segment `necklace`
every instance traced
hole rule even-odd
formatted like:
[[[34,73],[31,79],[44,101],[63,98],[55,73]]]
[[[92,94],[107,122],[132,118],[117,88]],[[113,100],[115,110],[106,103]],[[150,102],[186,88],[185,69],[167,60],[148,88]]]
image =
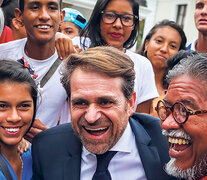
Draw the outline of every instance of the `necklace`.
[[[20,157],[21,165],[21,174],[23,171],[23,161],[21,156],[18,157]]]

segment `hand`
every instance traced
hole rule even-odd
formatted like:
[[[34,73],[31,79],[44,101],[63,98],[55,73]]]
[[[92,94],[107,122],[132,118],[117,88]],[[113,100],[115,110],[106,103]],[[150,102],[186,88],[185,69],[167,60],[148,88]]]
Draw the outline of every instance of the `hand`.
[[[81,47],[80,49],[78,45],[74,45],[75,50],[76,48],[77,53],[80,53],[82,51]]]
[[[30,145],[28,141],[26,141],[23,137],[22,139],[18,146],[18,152],[20,152],[20,154],[24,154],[22,153],[25,152],[29,149]]]
[[[76,53],[77,51],[72,42],[71,38],[70,38],[62,33],[58,32],[57,32],[55,36],[55,44],[59,58],[62,60],[67,58],[71,53]]]
[[[48,129],[48,127],[43,124],[39,119],[35,119],[35,120],[32,127],[29,132],[25,135],[25,139],[27,139],[31,144],[32,142],[32,140],[36,134],[37,134],[44,130]]]

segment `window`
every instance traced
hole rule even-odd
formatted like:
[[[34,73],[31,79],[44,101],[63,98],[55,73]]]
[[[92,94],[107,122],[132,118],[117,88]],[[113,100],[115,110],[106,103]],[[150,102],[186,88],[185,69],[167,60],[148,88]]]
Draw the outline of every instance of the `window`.
[[[177,10],[176,23],[182,27],[180,28],[184,28],[184,23],[186,15],[187,8],[187,4],[181,4],[183,5],[178,5],[177,8]]]

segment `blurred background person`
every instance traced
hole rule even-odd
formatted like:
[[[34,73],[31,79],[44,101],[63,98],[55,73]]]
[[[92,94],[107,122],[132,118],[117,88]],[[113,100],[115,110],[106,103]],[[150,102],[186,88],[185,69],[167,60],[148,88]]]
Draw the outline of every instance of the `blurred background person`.
[[[18,20],[15,16],[15,9],[18,8],[18,0],[4,0],[4,1],[0,10],[0,18],[3,19],[1,26],[3,29],[4,30],[1,37],[0,38],[0,43],[5,43],[10,41],[19,39],[27,37],[26,36],[26,31],[24,26],[23,23]]]
[[[17,1],[15,0],[11,1],[13,0],[4,0],[1,5],[0,10],[0,44],[3,43],[5,43],[13,40],[12,29],[11,31],[10,24],[10,20],[14,15],[14,9],[10,11],[10,12],[12,12],[7,15],[4,13],[7,13],[10,7],[10,6],[17,5]]]
[[[196,3],[194,15],[194,19],[196,28],[198,31],[198,39],[193,42],[190,44],[189,44],[187,48],[189,49],[198,51],[203,53],[207,53],[207,0],[196,0]]]
[[[164,96],[166,88],[163,85],[163,77],[165,73],[167,65],[167,59],[175,55],[178,51],[182,49],[186,49],[186,42],[187,40],[184,32],[181,27],[174,22],[175,21],[163,20],[154,26],[149,32],[144,40],[143,45],[139,53],[144,56],[148,58],[152,64],[155,75],[155,80],[157,89],[160,97],[154,99],[150,110],[150,114],[154,116],[158,116],[155,110],[154,109],[156,105],[158,100]]]
[[[81,14],[78,10],[71,8],[66,8],[68,7],[64,8],[63,7],[62,11],[65,11],[65,16],[63,22],[61,22],[60,31],[62,33],[70,37],[71,39],[75,37],[75,36],[79,36],[81,30],[86,26],[87,22],[85,18],[82,13]]]

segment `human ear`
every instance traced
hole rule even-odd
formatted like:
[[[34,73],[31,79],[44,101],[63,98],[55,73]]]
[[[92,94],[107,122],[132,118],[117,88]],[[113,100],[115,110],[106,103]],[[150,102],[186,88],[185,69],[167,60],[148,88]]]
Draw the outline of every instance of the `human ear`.
[[[131,97],[128,102],[128,115],[131,116],[134,112],[136,97],[136,92],[133,92],[132,96]]]
[[[65,15],[65,11],[63,11],[65,10],[61,11],[61,22],[63,22]]]
[[[23,19],[21,10],[19,8],[15,8],[15,13],[14,11],[15,17],[19,23],[23,26],[24,22],[23,24]]]

